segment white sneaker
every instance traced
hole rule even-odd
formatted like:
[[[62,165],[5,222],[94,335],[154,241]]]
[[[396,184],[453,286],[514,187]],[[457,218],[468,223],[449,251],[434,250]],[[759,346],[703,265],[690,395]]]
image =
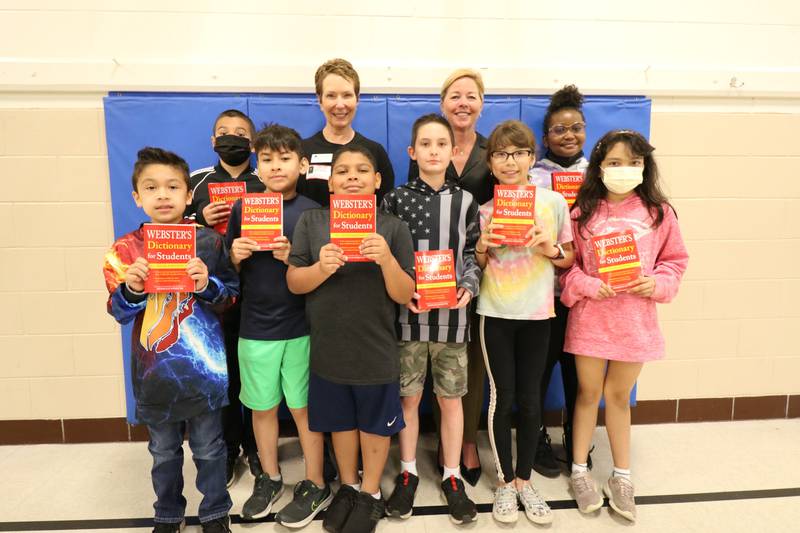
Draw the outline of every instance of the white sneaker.
[[[526,514],[529,520],[537,524],[548,524],[553,522],[553,514],[547,503],[537,490],[528,483],[525,483],[522,489],[518,494],[519,500],[522,504]]]
[[[502,523],[515,523],[518,519],[518,494],[516,489],[511,483],[497,488],[495,492],[492,513],[495,520]]]

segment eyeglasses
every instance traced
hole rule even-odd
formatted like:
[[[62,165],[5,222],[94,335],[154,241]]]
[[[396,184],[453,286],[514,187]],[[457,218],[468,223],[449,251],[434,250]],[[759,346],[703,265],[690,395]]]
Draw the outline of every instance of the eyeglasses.
[[[518,150],[513,152],[499,151],[493,151],[491,154],[491,158],[494,162],[501,163],[507,161],[510,156],[515,161],[517,161],[521,158],[528,157],[532,154],[532,150]]]
[[[557,124],[549,128],[548,132],[553,134],[557,136],[563,136],[569,131],[576,135],[583,133],[585,130],[585,123],[581,122],[576,122],[568,126],[561,124]]]

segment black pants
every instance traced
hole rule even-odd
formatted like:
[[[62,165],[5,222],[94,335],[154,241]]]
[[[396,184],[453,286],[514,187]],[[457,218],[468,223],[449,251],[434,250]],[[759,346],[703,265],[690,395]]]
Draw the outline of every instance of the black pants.
[[[578,386],[577,375],[574,356],[563,351],[569,309],[561,303],[557,296],[555,302],[555,317],[550,319],[550,339],[546,366],[541,383],[541,408],[543,413],[547,390],[556,361],[560,363],[562,381],[564,392],[566,414],[565,425],[571,428]]]
[[[241,448],[246,455],[258,454],[254,436],[252,422],[252,411],[241,404],[239,397],[241,386],[238,357],[238,343],[240,324],[240,306],[236,305],[224,313],[222,317],[222,324],[225,341],[229,386],[228,390],[229,404],[222,412],[223,437],[227,448],[228,457],[238,457]]]
[[[489,424],[489,434],[499,478],[505,482],[511,482],[516,477],[527,481],[530,477],[541,423],[541,382],[547,359],[550,328],[550,320],[512,320],[489,317],[481,317],[480,330],[483,350],[490,387]],[[516,402],[518,408],[516,429],[517,459],[516,469],[513,468],[511,433],[513,407]]]

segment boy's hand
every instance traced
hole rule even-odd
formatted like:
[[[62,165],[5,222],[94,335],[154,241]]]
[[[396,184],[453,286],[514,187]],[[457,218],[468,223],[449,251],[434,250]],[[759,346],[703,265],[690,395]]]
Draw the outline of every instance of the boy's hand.
[[[392,260],[393,256],[384,238],[380,234],[374,233],[364,238],[360,246],[360,252],[366,257],[382,267]]]
[[[144,257],[139,257],[125,270],[124,282],[129,289],[136,292],[144,292],[144,283],[148,276],[149,270],[149,265],[147,261]]]
[[[496,224],[490,220],[489,224],[485,227],[481,233],[480,238],[475,248],[477,253],[484,254],[488,252],[489,248],[496,248],[501,246],[505,236],[499,234],[495,234],[494,230],[503,228],[503,224]]]
[[[423,312],[418,306],[419,299],[422,297],[416,292],[414,292],[411,300],[406,304],[406,308],[413,313],[419,314]]]
[[[231,209],[225,201],[210,202],[202,211],[203,216],[206,222],[210,226],[214,226],[228,219]]]
[[[273,244],[270,245],[269,249],[272,250],[274,258],[288,265],[288,259],[291,249],[291,244],[286,236],[278,236],[273,239]]]
[[[593,299],[597,300],[601,300],[607,298],[616,296],[616,294],[609,286],[604,283],[602,283],[597,293],[593,298]]]
[[[460,309],[468,305],[472,298],[472,294],[467,290],[463,287],[459,287],[457,291],[457,304],[450,309]]]
[[[647,298],[651,297],[656,287],[656,282],[654,277],[641,276],[634,284],[626,290],[630,294],[636,295]]]
[[[241,237],[234,239],[234,240],[231,246],[231,260],[234,265],[239,265],[244,260],[252,256],[253,252],[259,250],[259,246],[255,240],[245,237]]]
[[[549,258],[554,256],[553,252],[554,248],[558,252],[553,243],[552,240],[544,229],[536,225],[533,225],[526,235],[527,241],[525,244],[526,247],[531,248],[536,252]]]
[[[206,289],[208,282],[208,269],[204,262],[198,257],[193,257],[187,264],[186,270],[189,275],[195,282],[195,292],[201,292]]]
[[[334,274],[339,268],[345,264],[346,257],[343,253],[343,250],[337,244],[329,243],[321,247],[319,254],[319,266],[323,273],[327,276]]]

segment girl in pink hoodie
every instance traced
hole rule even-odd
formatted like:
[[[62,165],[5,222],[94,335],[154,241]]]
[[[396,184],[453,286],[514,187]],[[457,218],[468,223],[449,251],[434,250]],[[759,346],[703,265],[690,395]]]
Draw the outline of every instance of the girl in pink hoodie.
[[[627,130],[616,130],[606,134],[593,149],[583,184],[571,213],[575,248],[575,263],[561,278],[563,303],[570,308],[564,351],[575,354],[579,386],[574,418],[571,486],[580,511],[590,513],[602,507],[602,498],[588,470],[587,459],[601,397],[605,397],[605,420],[614,462],[614,472],[603,488],[613,509],[628,520],[635,520],[634,490],[630,478],[630,416],[629,397],[644,362],[664,357],[664,341],[658,325],[656,303],[667,303],[675,297],[688,262],[688,255],[682,239],[675,212],[660,188],[658,170],[652,154],[654,149],[641,134]],[[635,241],[641,273],[621,289],[607,277],[601,278],[596,250],[600,242],[621,243],[627,239]],[[623,262],[637,263],[628,242],[615,248],[623,252],[616,257]],[[612,269],[612,279],[624,271]],[[631,232],[620,237],[618,232]]]

